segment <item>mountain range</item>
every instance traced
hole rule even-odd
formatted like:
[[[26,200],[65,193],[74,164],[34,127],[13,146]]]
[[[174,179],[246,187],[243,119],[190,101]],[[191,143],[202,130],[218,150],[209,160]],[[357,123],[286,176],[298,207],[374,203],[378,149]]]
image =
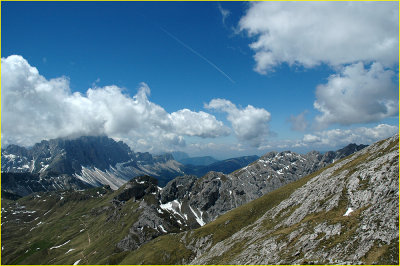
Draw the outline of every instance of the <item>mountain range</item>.
[[[247,156],[218,161],[208,165],[184,165],[176,161],[171,154],[153,155],[149,153],[134,152],[125,144],[121,141],[117,142],[110,138],[103,136],[86,136],[74,139],[60,139],[44,140],[30,148],[21,147],[16,145],[10,145],[1,152],[2,190],[22,196],[35,192],[65,189],[84,189],[104,185],[108,185],[115,190],[134,177],[142,175],[150,175],[158,179],[158,185],[162,187],[175,177],[187,174],[201,177],[210,171],[216,171],[228,174],[247,165],[256,160],[258,156]],[[355,145],[355,150],[361,147]]]
[[[210,164],[218,162],[219,160],[216,159],[211,156],[192,157],[183,158],[181,159],[176,159],[174,155],[175,154],[172,154],[177,161],[185,165],[204,166],[210,165]]]
[[[211,171],[221,172],[225,174],[229,174],[253,162],[259,158],[258,156],[254,155],[252,156],[246,156],[234,158],[230,158],[225,160],[218,161],[207,165],[185,165],[183,169],[186,174],[193,175],[200,177],[204,176],[206,174]]]
[[[64,189],[84,189],[108,184],[113,190],[118,188],[134,177],[142,175],[150,175],[158,179],[158,185],[162,187],[169,181],[178,175],[192,174],[200,177],[210,170],[221,171],[227,174],[238,169],[257,158],[248,156],[219,161],[215,164],[204,166],[185,165],[175,160],[171,154],[153,155],[147,152],[134,152],[125,144],[121,141],[117,142],[110,138],[103,136],[86,136],[73,139],[60,139],[44,140],[29,148],[22,147],[15,145],[10,145],[1,151],[2,190],[24,196],[34,192]]]
[[[175,161],[170,154],[154,156],[149,153],[134,152],[125,144],[121,141],[117,142],[110,138],[103,136],[95,137],[89,136],[86,136],[74,139],[54,139],[47,141],[45,140],[28,149],[14,145],[9,145],[1,154],[2,163],[1,168],[3,173],[30,173],[39,177],[39,186],[43,185],[45,190],[50,190],[54,187],[61,188],[58,179],[63,179],[67,176],[75,182],[78,187],[84,188],[88,185],[92,186],[109,185],[112,189],[116,189],[131,179],[137,176],[147,174],[158,178],[161,185],[163,185],[176,176],[183,173],[181,170],[182,165]],[[51,184],[51,186],[45,186],[44,183]],[[86,184],[81,187],[82,182]],[[66,185],[65,189],[69,189]]]
[[[31,263],[52,264],[234,264],[251,264],[362,263],[398,263],[398,209],[398,136],[367,147],[350,145],[338,151],[321,154],[314,151],[304,155],[288,152],[270,152],[250,164],[230,174],[211,172],[200,178],[189,175],[180,176],[168,182],[164,188],[159,187],[157,179],[146,175],[135,177],[114,191],[109,185],[81,190],[70,190],[34,193],[19,199],[12,194],[2,192],[2,259],[5,264]]]

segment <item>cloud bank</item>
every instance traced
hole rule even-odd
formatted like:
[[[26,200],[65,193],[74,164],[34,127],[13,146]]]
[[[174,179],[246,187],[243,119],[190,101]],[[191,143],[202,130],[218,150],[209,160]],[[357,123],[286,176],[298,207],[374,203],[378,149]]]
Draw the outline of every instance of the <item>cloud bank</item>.
[[[154,151],[167,150],[173,147],[185,145],[185,136],[191,136],[203,138],[214,138],[230,134],[230,129],[212,115],[205,112],[195,112],[185,109],[170,113],[166,112],[162,107],[149,100],[150,88],[142,82],[135,97],[131,97],[123,93],[121,88],[114,86],[88,89],[85,94],[71,92],[68,78],[64,77],[48,80],[44,77],[21,56],[13,55],[1,59],[2,73],[2,143],[6,145],[12,143],[28,146],[41,140],[60,137],[71,137],[83,135],[106,135],[125,141],[137,150]]]
[[[360,127],[352,129],[335,129],[316,132],[312,134],[305,134],[302,140],[298,142],[295,146],[310,146],[314,147],[318,146],[331,147],[342,147],[350,143],[365,144],[370,144],[382,139],[384,139],[392,136],[398,132],[398,128],[399,127],[385,124],[380,124],[372,128]]]
[[[247,33],[256,40],[250,44],[250,48],[255,52],[254,58],[256,62],[255,71],[266,74],[282,63],[287,63],[291,65],[299,65],[309,68],[323,63],[333,66],[352,63],[360,61],[367,62],[379,61],[385,66],[391,66],[397,63],[398,57],[398,2],[255,2],[250,4],[250,6],[246,13],[239,22],[239,29]]]

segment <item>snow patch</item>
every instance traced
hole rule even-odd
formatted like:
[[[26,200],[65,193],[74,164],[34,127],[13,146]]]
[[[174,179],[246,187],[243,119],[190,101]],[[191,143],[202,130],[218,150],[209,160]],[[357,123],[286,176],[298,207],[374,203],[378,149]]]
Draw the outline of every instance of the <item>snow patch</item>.
[[[78,265],[81,259],[77,260],[76,263],[75,261],[73,265]]]
[[[205,223],[202,218],[202,212],[200,212],[200,218],[190,205],[189,206],[192,212],[195,216],[195,218],[199,225],[201,226],[205,225]]]
[[[49,248],[51,249],[49,250],[54,249],[55,249],[63,246],[69,243],[71,240],[68,240],[68,241],[60,245]]]
[[[353,209],[350,207],[349,207],[346,212],[343,216],[349,216],[352,211],[353,213]]]
[[[159,225],[160,228],[162,232],[167,233],[167,232],[162,225]]]
[[[14,161],[15,158],[17,158],[17,156],[13,154],[3,154],[1,155],[8,159],[12,161]]]
[[[182,216],[181,211],[181,206],[182,204],[177,200],[175,200],[164,204],[160,204],[160,208],[167,211],[171,212],[178,215],[183,218],[187,220],[187,215]]]
[[[66,254],[76,249],[70,249],[64,254]]]
[[[46,165],[44,165],[39,171],[39,173],[41,173],[45,171],[49,166],[48,164]],[[28,167],[29,169],[29,166]]]

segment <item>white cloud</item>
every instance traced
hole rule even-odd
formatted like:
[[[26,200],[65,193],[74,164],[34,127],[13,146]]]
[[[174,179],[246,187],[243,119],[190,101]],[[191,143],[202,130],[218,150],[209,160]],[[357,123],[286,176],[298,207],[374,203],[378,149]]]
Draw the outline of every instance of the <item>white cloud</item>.
[[[357,123],[364,123],[378,121],[384,118],[398,114],[398,89],[392,80],[394,77],[394,72],[390,70],[385,70],[380,63],[373,63],[367,70],[362,63],[357,63],[343,68],[339,74],[331,75],[328,79],[327,83],[317,87],[314,107],[323,114],[316,117],[317,123],[322,126],[336,123],[346,125]]]
[[[305,134],[303,138],[303,141],[306,143],[314,143],[319,142],[321,141],[320,137],[310,134]]]
[[[348,129],[335,129],[319,131],[313,133],[305,134],[299,139],[283,139],[271,140],[265,145],[259,147],[258,149],[265,152],[273,150],[280,150],[284,149],[293,150],[300,152],[308,152],[311,150],[327,151],[328,150],[336,150],[344,147],[351,143],[362,144],[371,144],[383,139],[390,137],[398,133],[398,126],[385,124],[380,124],[374,127],[360,127]]]
[[[14,55],[1,59],[2,97],[2,142],[6,145],[12,143],[23,145],[31,145],[43,139],[88,135],[105,135],[126,141],[135,149],[149,151],[158,151],[176,146],[185,145],[184,136],[195,136],[205,138],[212,138],[229,134],[229,129],[212,115],[204,112],[195,112],[185,109],[169,114],[160,106],[148,100],[150,88],[143,82],[134,98],[124,94],[118,86],[108,86],[101,88],[88,89],[85,95],[71,92],[68,78],[64,77],[48,80],[39,74],[38,70],[30,65],[23,57]]]
[[[223,8],[222,7],[220,3],[217,4],[218,9],[220,12],[222,17],[222,21],[225,26],[225,22],[226,18],[232,13],[228,10]]]
[[[212,99],[209,104],[205,104],[205,108],[212,109],[220,110],[228,114],[227,120],[231,122],[232,127],[235,133],[239,140],[244,141],[255,147],[261,145],[266,139],[269,134],[269,130],[268,123],[270,119],[271,115],[267,110],[260,108],[256,108],[251,105],[249,105],[245,108],[240,109],[234,104],[228,100],[224,99]]]
[[[173,122],[173,126],[177,129],[178,133],[190,136],[199,136],[204,138],[208,138],[216,136],[227,135],[230,133],[229,128],[225,127],[221,121],[217,121],[214,116],[204,112],[193,112],[187,109],[183,109],[178,111],[171,114],[171,118]]]
[[[308,110],[304,111],[298,115],[297,116],[291,115],[288,121],[291,123],[291,129],[297,131],[305,131],[308,126],[308,123],[305,116],[309,112],[307,111]]]
[[[257,38],[250,46],[255,52],[254,58],[256,62],[255,70],[260,73],[271,71],[281,63],[296,64],[309,68],[324,63],[334,66],[362,61],[367,62],[379,61],[386,66],[391,66],[398,62],[399,31],[398,26],[398,2],[253,2],[246,13],[241,19],[239,23],[240,30],[245,31],[252,37]]]
[[[304,135],[303,140],[299,142],[297,142],[297,146],[307,146],[316,147],[320,146],[329,147],[342,147],[350,143],[365,144],[370,144],[375,142],[392,136],[398,132],[398,127],[396,126],[385,124],[380,124],[375,127],[371,128],[364,127],[360,127],[352,129],[335,129],[322,131],[311,134]]]

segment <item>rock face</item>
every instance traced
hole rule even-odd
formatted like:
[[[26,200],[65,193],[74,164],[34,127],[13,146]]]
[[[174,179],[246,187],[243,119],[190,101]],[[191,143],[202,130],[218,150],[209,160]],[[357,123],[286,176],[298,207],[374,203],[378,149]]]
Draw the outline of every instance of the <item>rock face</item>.
[[[152,250],[155,241],[151,241],[127,256],[120,264],[290,264],[399,264],[399,140],[397,136],[379,142],[302,179],[291,183],[265,195],[260,198],[233,210],[207,225],[196,230],[187,232],[157,240],[157,250]],[[171,259],[171,254],[181,254],[176,256]],[[154,254],[165,254],[159,258]]]
[[[240,169],[230,174],[225,174],[213,171],[209,172],[201,178],[197,180],[191,176],[183,176],[169,182],[166,187],[161,193],[161,199],[163,204],[169,202],[176,201],[181,204],[189,206],[187,213],[180,213],[183,215],[194,215],[198,224],[203,225],[213,220],[222,214],[246,203],[258,198],[267,193],[296,180],[366,147],[365,145],[351,144],[335,152],[331,151],[323,154],[315,151],[303,155],[288,151],[282,152],[269,152],[251,164]],[[181,194],[176,192],[181,190]]]
[[[136,211],[139,213],[136,221],[129,228],[128,234],[127,234],[119,241],[116,244],[117,249],[121,251],[128,251],[136,249],[145,243],[159,236],[169,232],[176,233],[183,230],[187,230],[189,228],[173,215],[160,207],[159,196],[160,198],[159,192],[162,189],[157,186],[158,180],[149,176],[140,176],[128,182],[120,189],[118,194],[114,197],[113,202],[114,206],[122,206],[129,200],[140,203]]]
[[[82,137],[75,139],[56,139],[35,144],[33,147],[28,149],[14,145],[10,145],[4,150],[2,150],[2,173],[29,173],[39,176],[40,181],[36,182],[36,186],[42,187],[43,190],[66,189],[71,188],[62,184],[63,182],[56,182],[55,179],[62,179],[72,181],[71,187],[87,188],[88,185],[93,186],[110,185],[112,189],[116,189],[134,177],[145,174],[151,175],[158,178],[160,185],[164,185],[175,176],[183,173],[181,169],[184,166],[175,161],[171,155],[152,156],[150,153],[135,153],[125,144],[121,141],[117,142],[112,139],[105,137]],[[10,187],[6,187],[11,191]],[[29,191],[29,187],[25,190]]]

